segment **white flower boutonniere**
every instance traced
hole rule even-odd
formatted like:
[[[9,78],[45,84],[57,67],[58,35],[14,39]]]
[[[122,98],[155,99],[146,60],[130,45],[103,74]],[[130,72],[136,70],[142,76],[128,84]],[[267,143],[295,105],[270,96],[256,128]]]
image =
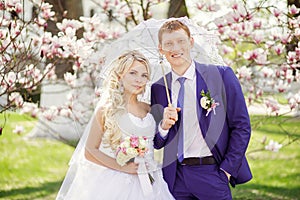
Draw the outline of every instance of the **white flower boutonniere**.
[[[212,110],[215,116],[216,112],[216,110],[215,112],[216,107],[220,105],[220,104],[213,99],[210,95],[210,92],[208,91],[205,93],[203,89],[201,92],[202,99],[201,97],[200,101],[201,107],[207,110],[207,111],[206,115],[207,117]]]

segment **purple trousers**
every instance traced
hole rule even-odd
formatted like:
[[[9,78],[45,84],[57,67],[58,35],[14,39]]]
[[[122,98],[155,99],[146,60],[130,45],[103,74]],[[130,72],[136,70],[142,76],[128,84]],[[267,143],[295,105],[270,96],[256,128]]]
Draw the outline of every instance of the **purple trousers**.
[[[221,170],[219,168],[217,164],[209,165],[200,165],[196,166],[182,165],[178,164],[176,178],[174,187],[172,193],[177,200],[232,200],[231,192],[229,186],[229,182],[227,177],[225,173]]]

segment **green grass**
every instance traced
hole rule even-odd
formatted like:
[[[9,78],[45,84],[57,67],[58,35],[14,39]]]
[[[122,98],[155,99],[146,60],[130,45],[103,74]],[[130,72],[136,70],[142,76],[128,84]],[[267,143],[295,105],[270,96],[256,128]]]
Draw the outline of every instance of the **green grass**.
[[[280,117],[276,118],[274,117],[252,116],[251,118],[254,128],[247,153],[248,160],[253,174],[253,179],[249,182],[232,189],[234,199],[245,200],[280,200],[284,199],[295,200],[300,198],[300,139],[299,141],[300,133],[299,126],[300,118],[292,119],[288,117]],[[260,151],[271,139],[279,142],[284,145],[278,152]],[[265,140],[265,144],[261,142]]]
[[[0,161],[1,170],[0,175],[0,199],[13,200],[31,200],[35,199],[54,200],[67,169],[67,164],[74,149],[71,147],[57,141],[42,139],[28,139],[22,135],[18,135],[12,132],[16,125],[16,124],[24,126],[27,133],[34,127],[36,120],[16,114],[12,114],[11,116],[8,116],[7,122],[0,137],[0,150],[1,154]],[[0,118],[1,125],[4,120],[2,114]]]
[[[0,199],[11,200],[33,200],[38,199],[42,200],[54,199],[63,179],[68,167],[67,164],[73,152],[74,148],[57,141],[42,139],[26,139],[25,135],[18,135],[11,132],[17,124],[22,124],[28,133],[34,127],[36,120],[16,114],[12,114],[7,121],[2,136],[0,136],[0,149],[1,153],[0,162]],[[300,140],[293,140],[300,137],[299,123],[300,118],[291,120],[287,117],[275,118],[266,118],[259,116],[251,116],[252,124],[254,129],[252,135],[247,155],[254,178],[249,182],[231,189],[235,200],[268,200],[299,199],[300,195]],[[265,146],[261,142],[266,136],[266,144],[271,139],[284,144],[292,143],[282,148],[278,153],[266,151],[255,151],[261,149]],[[3,121],[3,116],[0,115],[0,126]],[[287,132],[290,134],[287,138]]]

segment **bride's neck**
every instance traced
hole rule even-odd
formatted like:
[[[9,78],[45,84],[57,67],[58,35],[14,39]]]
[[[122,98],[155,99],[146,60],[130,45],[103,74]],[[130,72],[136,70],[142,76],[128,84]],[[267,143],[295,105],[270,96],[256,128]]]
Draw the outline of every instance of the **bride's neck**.
[[[126,94],[123,96],[125,104],[126,107],[131,106],[137,106],[138,104],[137,96],[135,95],[131,95],[133,94],[127,95]]]

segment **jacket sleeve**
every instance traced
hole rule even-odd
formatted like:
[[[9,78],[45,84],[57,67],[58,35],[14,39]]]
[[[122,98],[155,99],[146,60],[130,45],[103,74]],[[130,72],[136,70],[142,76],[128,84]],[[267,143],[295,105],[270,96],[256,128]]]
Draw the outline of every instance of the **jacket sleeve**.
[[[153,84],[151,88],[151,113],[153,116],[156,122],[156,132],[153,140],[155,149],[159,149],[165,146],[166,142],[168,136],[164,137],[162,137],[158,130],[158,127],[162,119],[163,113],[163,106],[159,104],[158,98],[157,94],[160,92],[157,92],[159,88],[158,89],[158,85]]]
[[[251,128],[249,116],[241,86],[236,76],[230,67],[225,69],[223,76],[223,80],[226,92],[227,106],[226,119],[228,124],[229,132],[229,137],[227,150],[225,154],[224,159],[219,167],[230,173],[235,179],[238,175],[239,168],[241,167],[244,156],[250,139],[251,133]]]

